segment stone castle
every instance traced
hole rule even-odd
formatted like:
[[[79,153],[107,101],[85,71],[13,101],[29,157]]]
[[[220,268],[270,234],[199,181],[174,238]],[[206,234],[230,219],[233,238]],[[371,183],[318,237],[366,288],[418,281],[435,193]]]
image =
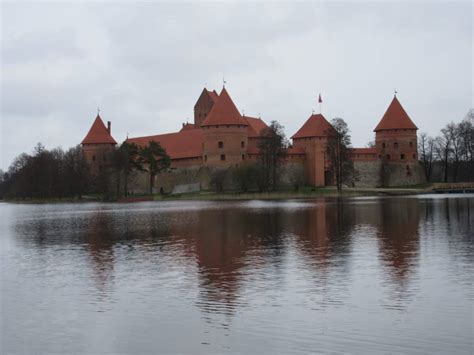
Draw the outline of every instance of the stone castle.
[[[262,119],[240,114],[225,87],[218,93],[204,88],[194,107],[194,123],[183,123],[179,132],[132,138],[127,138],[128,142],[142,146],[157,140],[171,158],[171,170],[157,180],[156,191],[171,192],[178,184],[198,184],[203,189],[208,188],[210,171],[217,168],[234,166],[258,160],[259,154],[259,144],[263,138],[262,134],[268,126]],[[417,127],[410,118],[395,95],[387,110],[375,128],[375,145],[370,148],[352,148],[352,156],[356,173],[354,185],[359,187],[404,186],[417,184],[424,181],[424,175],[418,161],[417,144]],[[314,187],[333,185],[334,181],[326,152],[326,146],[331,125],[322,114],[312,114],[295,134],[291,138],[292,144],[288,149],[284,164],[288,170],[301,169],[304,173],[306,184]],[[107,127],[98,114],[89,131],[81,143],[85,156],[93,171],[99,172],[108,164],[109,154],[115,147],[117,143],[111,134],[111,123],[107,121]],[[140,182],[136,188],[140,191]]]

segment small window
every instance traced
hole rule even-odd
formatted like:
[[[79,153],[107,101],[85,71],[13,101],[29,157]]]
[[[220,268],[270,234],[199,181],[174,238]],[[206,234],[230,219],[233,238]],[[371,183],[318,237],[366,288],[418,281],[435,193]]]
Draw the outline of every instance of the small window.
[[[400,157],[401,160],[404,160],[405,159],[405,155],[403,154],[401,154]]]
[[[387,154],[386,156],[387,160],[390,160],[390,154]]]
[[[92,161],[96,161],[96,157],[94,154],[92,157]]]
[[[221,154],[220,159],[221,161],[225,161],[226,159],[226,158],[225,154]]]
[[[241,148],[244,148],[245,146],[245,142],[243,141],[241,141]]]
[[[411,147],[413,147],[413,142],[410,142],[409,145]]]
[[[204,117],[207,117],[207,113],[204,113]]]
[[[398,149],[398,144],[396,141],[394,144],[394,148],[397,149]]]
[[[382,143],[382,148],[385,148],[386,146],[386,144],[384,143]]]
[[[416,159],[416,154],[413,154],[413,159]]]
[[[379,159],[383,158],[382,157],[382,155],[378,155]]]
[[[246,155],[242,154],[242,160],[245,160],[245,156]]]
[[[207,161],[207,155],[204,156],[204,161]]]
[[[224,143],[221,141],[219,141],[218,144],[218,148],[223,148],[224,147]]]

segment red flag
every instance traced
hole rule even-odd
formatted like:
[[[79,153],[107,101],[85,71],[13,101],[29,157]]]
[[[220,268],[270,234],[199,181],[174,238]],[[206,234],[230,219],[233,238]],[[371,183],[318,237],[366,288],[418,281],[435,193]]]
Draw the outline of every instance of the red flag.
[[[319,93],[318,103],[322,103],[321,93],[320,95]]]

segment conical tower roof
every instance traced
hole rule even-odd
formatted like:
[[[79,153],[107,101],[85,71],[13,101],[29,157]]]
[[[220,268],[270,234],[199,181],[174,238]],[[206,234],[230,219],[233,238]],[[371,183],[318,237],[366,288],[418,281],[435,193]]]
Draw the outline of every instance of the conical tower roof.
[[[322,114],[312,114],[299,130],[291,137],[293,139],[298,138],[321,137],[329,136],[332,130],[334,129],[330,123],[326,119]]]
[[[111,135],[108,130],[101,118],[99,114],[98,114],[86,136],[80,144],[118,144]]]
[[[247,126],[248,124],[246,120],[240,114],[232,100],[224,86],[216,102],[213,106],[207,117],[201,126],[222,125],[240,125]]]
[[[395,95],[387,110],[382,118],[374,130],[375,131],[397,129],[410,129],[417,130],[417,127],[410,118],[400,103]]]

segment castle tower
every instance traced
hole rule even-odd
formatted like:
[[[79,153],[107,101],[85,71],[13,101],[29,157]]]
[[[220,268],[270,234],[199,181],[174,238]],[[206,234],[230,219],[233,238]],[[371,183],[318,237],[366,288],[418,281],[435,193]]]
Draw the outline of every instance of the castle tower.
[[[207,117],[201,125],[203,136],[203,161],[205,165],[216,166],[220,166],[240,163],[246,159],[246,153],[248,142],[248,130],[247,132],[248,123],[241,115],[224,87],[219,95],[217,101],[213,106]]]
[[[291,137],[293,141],[293,146],[303,148],[306,154],[306,170],[307,180],[310,185],[318,186],[333,185],[333,178],[329,170],[329,162],[326,158],[326,150],[327,142],[333,128],[329,122],[325,118],[322,114],[312,114],[299,130]]]
[[[111,135],[111,123],[109,120],[106,127],[99,114],[98,114],[86,136],[81,143],[84,154],[93,174],[96,174],[102,171],[104,167],[111,163],[111,155],[117,143]]]
[[[216,91],[210,91],[204,88],[196,103],[194,107],[194,124],[197,129],[204,121],[207,117],[215,103],[216,103],[218,99],[218,95]]]
[[[417,146],[417,127],[410,118],[395,95],[387,110],[374,130],[376,134],[375,142],[378,158],[386,162],[411,163],[418,163]]]

